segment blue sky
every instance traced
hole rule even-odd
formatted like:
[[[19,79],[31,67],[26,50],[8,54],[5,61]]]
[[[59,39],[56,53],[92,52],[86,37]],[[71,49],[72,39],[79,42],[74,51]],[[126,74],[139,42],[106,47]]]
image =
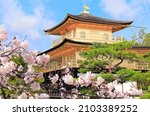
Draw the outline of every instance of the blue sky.
[[[13,37],[13,36],[17,36],[21,39],[23,39],[27,34],[27,39],[30,43],[30,49],[34,50],[35,49],[40,51],[44,51],[50,48],[51,46],[52,40],[56,39],[58,37],[52,36],[48,36],[44,34],[43,30],[46,29],[53,27],[64,19],[67,13],[73,14],[76,15],[80,14],[83,10],[83,5],[85,4],[89,6],[90,8],[90,13],[93,15],[118,20],[133,20],[134,22],[132,27],[123,30],[113,34],[116,36],[123,35],[126,39],[130,40],[130,38],[133,32],[138,32],[140,28],[133,27],[136,26],[139,26],[147,28],[145,32],[150,32],[150,0],[0,0],[0,26],[1,26],[5,27],[9,35],[9,37],[10,41]]]

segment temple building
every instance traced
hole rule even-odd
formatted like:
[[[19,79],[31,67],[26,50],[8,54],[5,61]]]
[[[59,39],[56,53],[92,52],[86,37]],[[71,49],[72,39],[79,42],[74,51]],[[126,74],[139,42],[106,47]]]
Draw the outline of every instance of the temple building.
[[[77,15],[67,14],[67,15],[64,20],[57,25],[49,29],[45,30],[44,30],[46,34],[51,35],[58,35],[61,37],[53,42],[52,48],[51,48],[44,52],[45,53],[50,55],[51,61],[48,68],[43,70],[45,71],[43,72],[48,72],[60,70],[63,66],[68,66],[68,65],[73,68],[78,69],[79,67],[78,60],[82,59],[79,54],[80,52],[84,50],[88,50],[90,45],[95,42],[98,42],[112,44],[117,42],[121,42],[123,38],[121,36],[119,37],[112,37],[113,33],[128,27],[132,24],[133,21],[123,21],[113,20],[95,16],[89,13],[87,5],[86,7],[85,5],[84,10],[81,14]],[[140,68],[146,70],[150,67],[149,66],[148,64],[141,65],[135,64],[130,64],[126,62],[122,64],[124,67],[128,67],[133,69],[137,69]],[[136,52],[143,53],[150,51],[150,47],[133,47],[132,50]]]

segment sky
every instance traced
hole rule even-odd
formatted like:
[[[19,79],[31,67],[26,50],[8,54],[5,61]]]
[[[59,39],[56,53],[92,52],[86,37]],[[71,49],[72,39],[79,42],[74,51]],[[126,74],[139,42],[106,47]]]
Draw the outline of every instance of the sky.
[[[51,48],[52,42],[54,40],[59,38],[55,36],[45,35],[43,30],[51,28],[61,22],[65,17],[67,13],[69,13],[75,15],[79,15],[83,10],[83,5],[86,4],[90,9],[90,13],[93,15],[106,18],[117,20],[132,20],[134,21],[131,27],[122,30],[113,34],[114,36],[118,36],[123,35],[126,39],[130,40],[133,33],[137,33],[141,28],[138,27],[146,27],[145,32],[150,32],[150,0],[0,0],[0,26],[4,27],[6,30],[8,34],[8,40],[12,40],[14,36],[16,36],[22,40],[26,37],[26,38],[30,43],[30,49],[33,50],[38,50],[42,52],[46,50]]]

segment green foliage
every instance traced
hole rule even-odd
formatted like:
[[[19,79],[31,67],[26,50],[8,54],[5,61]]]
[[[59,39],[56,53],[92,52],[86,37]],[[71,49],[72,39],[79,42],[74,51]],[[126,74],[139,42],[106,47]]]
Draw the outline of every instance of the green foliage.
[[[149,70],[150,68],[150,52],[147,53],[143,55],[145,62],[146,60],[149,64]]]
[[[35,78],[34,81],[40,83],[42,83],[46,80],[43,78]]]
[[[96,96],[97,95],[96,92],[98,92],[94,89],[90,87],[85,87],[87,88],[82,88],[80,91],[81,95]]]
[[[137,85],[139,89],[148,90],[148,86],[150,86],[150,72],[145,72],[137,71],[130,69],[123,69],[119,71],[118,70],[117,74],[120,79],[121,83],[128,81],[136,81],[137,83]]]
[[[89,59],[85,61],[80,61],[80,65],[81,63],[80,67],[84,67],[85,68],[81,68],[78,70],[82,73],[84,73],[88,71],[96,72],[100,72],[103,68],[105,68],[106,63],[107,65],[106,61],[96,60],[89,60]]]
[[[105,69],[109,67],[111,69],[117,70],[118,69],[120,65],[124,60],[137,61],[142,58],[141,57],[141,56],[135,53],[128,51],[128,49],[130,49],[134,43],[133,41],[129,42],[125,41],[122,42],[113,44],[101,43],[96,43],[92,45],[90,50],[86,51],[80,53],[81,57],[85,58],[84,59],[84,60],[79,62],[80,64],[81,69],[78,71],[86,72],[84,71],[101,72],[105,70]],[[112,66],[112,62],[117,61],[116,60],[120,62],[118,62]]]
[[[144,72],[146,73],[142,72],[144,73],[138,73],[134,75],[130,78],[130,80],[136,81],[138,85],[138,87],[139,89],[148,90],[148,86],[150,86],[150,72]]]
[[[23,67],[23,71],[20,71],[20,73],[23,73],[27,71],[28,67],[27,62],[26,64],[21,56],[12,56],[11,59],[11,61],[15,62],[16,64],[22,66]]]
[[[117,73],[117,75],[120,79],[120,82],[123,83],[130,80],[130,81],[134,81],[138,78],[136,77],[140,77],[141,72],[139,71],[135,71],[131,69],[121,69],[123,70],[119,70]]]
[[[80,93],[82,94],[86,94],[90,91],[89,90],[88,88],[84,88],[80,90]]]
[[[148,90],[150,93],[150,86],[148,86]]]
[[[144,92],[144,95],[139,98],[141,99],[150,99],[150,92]]]
[[[0,95],[2,95],[2,90],[0,88]]]
[[[120,66],[124,60],[132,62],[150,62],[150,53],[147,53],[143,55],[136,53],[132,52],[131,53],[129,49],[136,43],[133,41],[127,42],[129,41],[124,41],[119,43],[114,44],[98,43],[93,44],[90,49],[90,50],[82,52],[80,54],[84,59],[84,60],[79,62],[81,67],[79,71],[82,73],[84,73],[88,71],[91,71],[95,73],[100,73],[100,75],[107,81],[105,82],[110,82],[114,80],[115,79],[117,79],[121,82],[119,83],[123,83],[127,81],[136,81],[139,89],[148,90],[148,86],[150,86],[150,72],[145,72],[137,71],[130,69],[121,68]],[[141,39],[144,39],[143,34],[143,30],[140,34]],[[105,73],[109,71],[109,73]]]
[[[22,78],[10,77],[8,81],[8,84],[12,85],[16,87],[23,84],[24,82],[24,80]]]
[[[112,82],[116,79],[116,76],[111,73],[101,73],[100,75],[104,80],[105,78],[105,80],[107,83]]]

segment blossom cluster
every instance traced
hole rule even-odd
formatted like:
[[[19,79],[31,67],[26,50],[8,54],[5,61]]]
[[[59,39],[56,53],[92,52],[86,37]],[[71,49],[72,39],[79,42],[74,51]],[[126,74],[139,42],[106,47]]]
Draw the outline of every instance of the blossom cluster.
[[[60,83],[64,83],[66,85],[62,85],[60,89],[61,93],[61,97],[64,98],[68,98],[72,99],[79,98],[92,98],[109,99],[117,99],[134,98],[136,96],[138,96],[143,95],[142,90],[138,90],[136,87],[132,87],[132,88],[129,92],[125,92],[125,93],[121,91],[116,90],[115,87],[118,83],[117,80],[114,81],[110,83],[106,83],[104,79],[101,77],[90,72],[88,72],[85,74],[80,75],[78,78],[73,78],[73,76],[69,74],[67,74],[61,78],[61,77],[57,76],[59,75],[52,76],[49,78],[53,84],[60,82]],[[68,91],[66,86],[70,86],[70,90],[69,88]]]
[[[3,28],[0,28],[0,98],[25,98],[48,98],[48,95],[40,92],[40,94],[39,95],[38,91],[41,91],[40,81],[43,80],[43,74],[40,72],[36,71],[36,69],[37,67],[46,66],[50,59],[50,56],[45,54],[39,55],[38,56],[38,51],[28,51],[29,42],[26,40],[22,41],[16,37],[9,43],[6,43],[7,38],[7,34]]]

